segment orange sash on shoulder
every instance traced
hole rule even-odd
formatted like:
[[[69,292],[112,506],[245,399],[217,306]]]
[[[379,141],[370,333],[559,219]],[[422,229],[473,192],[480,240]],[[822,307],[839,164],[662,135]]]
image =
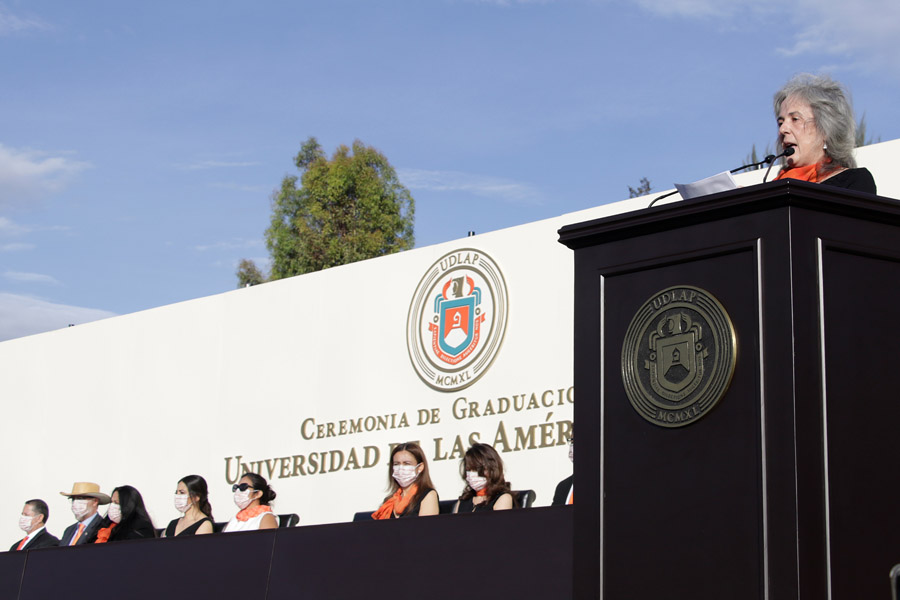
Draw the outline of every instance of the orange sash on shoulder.
[[[413,484],[408,487],[408,492],[405,498],[402,495],[403,490],[399,489],[381,505],[381,507],[372,513],[372,518],[378,520],[382,520],[391,518],[392,513],[402,514],[408,506],[413,497],[415,497],[417,490],[417,484]]]
[[[111,534],[113,530],[117,524],[112,522],[109,527],[99,529],[97,535],[96,541],[94,543],[100,544],[101,543],[107,543]]]
[[[259,515],[266,512],[272,512],[271,506],[266,505],[258,505],[253,507],[249,507],[239,511],[236,515],[237,520],[242,521],[246,521]]]

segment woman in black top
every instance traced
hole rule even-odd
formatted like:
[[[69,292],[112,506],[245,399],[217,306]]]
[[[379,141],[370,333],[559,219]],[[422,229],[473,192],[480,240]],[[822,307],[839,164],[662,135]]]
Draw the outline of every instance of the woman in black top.
[[[210,505],[208,499],[208,488],[207,483],[203,477],[198,475],[188,475],[178,482],[175,493],[174,501],[175,509],[182,513],[181,517],[171,521],[161,537],[170,537],[213,533],[213,519]]]
[[[461,462],[461,475],[466,482],[466,487],[453,509],[453,513],[472,512],[487,510],[501,510],[513,508],[515,503],[510,484],[505,480],[502,459],[492,446],[485,444],[474,444],[466,453],[464,458]]]
[[[424,452],[418,444],[413,442],[396,445],[392,452],[388,467],[389,494],[385,499],[381,507],[371,515],[375,520],[435,515],[439,513],[438,495],[430,478],[427,461]]]
[[[94,539],[88,542],[102,543],[126,540],[156,538],[156,533],[151,518],[147,512],[140,492],[132,486],[126,485],[113,489],[107,515],[102,521]]]

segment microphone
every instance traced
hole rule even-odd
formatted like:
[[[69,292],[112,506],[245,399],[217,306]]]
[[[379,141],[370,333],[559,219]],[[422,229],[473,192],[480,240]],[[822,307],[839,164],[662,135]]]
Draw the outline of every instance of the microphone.
[[[769,162],[769,166],[764,177],[763,182],[764,183],[766,182],[774,162],[777,158],[790,156],[794,154],[795,150],[794,146],[789,146],[791,147],[786,148],[782,153],[774,157]],[[766,160],[768,161],[769,157],[767,155]]]
[[[790,146],[781,153],[777,155],[768,154],[763,160],[756,163],[752,163],[730,170],[730,173],[735,173],[748,168],[760,167],[765,164],[769,165],[763,180],[764,184],[774,163],[778,158],[790,156],[794,154],[795,150],[793,146]],[[657,201],[677,193],[677,190],[657,197],[648,205],[648,208],[652,207]]]

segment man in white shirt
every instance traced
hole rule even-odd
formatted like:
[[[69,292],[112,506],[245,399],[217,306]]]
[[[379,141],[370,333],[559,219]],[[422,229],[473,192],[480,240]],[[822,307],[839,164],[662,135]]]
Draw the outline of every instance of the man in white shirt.
[[[59,540],[45,529],[49,514],[48,505],[43,500],[37,499],[27,500],[24,506],[19,521],[19,526],[26,533],[25,537],[11,546],[9,551],[19,551],[58,545]]]
[[[98,484],[90,482],[75,482],[71,493],[59,492],[63,495],[69,497],[72,503],[72,511],[78,521],[66,528],[58,546],[68,546],[81,545],[93,541],[100,526],[102,518],[97,511],[99,505],[109,504],[110,500],[109,496],[100,492],[100,488]]]

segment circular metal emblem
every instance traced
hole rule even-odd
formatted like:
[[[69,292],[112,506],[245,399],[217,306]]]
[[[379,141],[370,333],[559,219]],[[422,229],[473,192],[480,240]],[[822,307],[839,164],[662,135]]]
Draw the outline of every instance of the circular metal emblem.
[[[431,265],[420,281],[410,304],[407,323],[407,345],[412,365],[423,382],[437,390],[450,392],[463,389],[471,385],[485,373],[497,354],[504,338],[508,312],[508,295],[505,280],[497,264],[485,252],[471,248],[462,248],[444,255]]]
[[[731,382],[736,360],[736,336],[730,317],[717,299],[705,290],[691,286],[675,286],[658,292],[637,311],[628,328],[622,350],[622,373],[625,390],[634,409],[646,420],[656,425],[673,428],[687,425],[701,418],[713,408],[726,392]]]

